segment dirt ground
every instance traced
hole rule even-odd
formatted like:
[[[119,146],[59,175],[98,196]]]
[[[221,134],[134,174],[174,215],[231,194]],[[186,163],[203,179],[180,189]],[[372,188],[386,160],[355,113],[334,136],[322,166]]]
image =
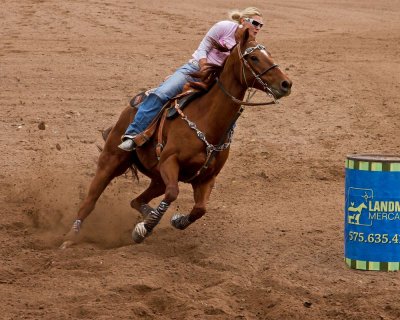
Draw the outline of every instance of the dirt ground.
[[[400,2],[396,0],[369,1],[365,0],[245,1],[202,0],[170,1],[87,1],[1,0],[0,19],[0,244],[0,319],[386,319],[400,319],[399,273],[365,272],[349,269],[343,261],[344,161],[349,153],[400,154],[399,122],[400,84]],[[57,249],[70,227],[95,171],[101,137],[99,131],[113,124],[132,96],[144,88],[153,87],[190,57],[205,33],[214,22],[226,18],[229,9],[257,5],[264,14],[265,26],[258,38],[271,52],[293,81],[293,92],[277,106],[247,108],[238,123],[229,160],[218,178],[206,216],[184,231],[175,230],[168,224],[173,212],[188,212],[193,204],[190,186],[182,184],[180,195],[152,235],[140,245],[133,245],[130,234],[140,215],[129,207],[130,200],[144,190],[149,180],[141,174],[139,183],[127,174],[116,179],[103,194],[95,210],[84,224],[81,243],[66,250]],[[261,101],[264,97],[260,92],[252,101]]]

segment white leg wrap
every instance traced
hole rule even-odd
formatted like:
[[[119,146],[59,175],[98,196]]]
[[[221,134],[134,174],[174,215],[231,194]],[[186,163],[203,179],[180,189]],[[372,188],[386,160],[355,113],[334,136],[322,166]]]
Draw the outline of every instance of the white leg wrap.
[[[80,231],[82,222],[80,219],[78,219],[74,221],[72,228],[76,234],[77,233]]]
[[[132,232],[132,237],[134,241],[134,242],[139,243],[143,241],[148,234],[148,232],[146,228],[145,227],[144,222],[141,222],[137,224]]]
[[[177,214],[175,214],[171,219],[171,225],[176,228],[182,230],[183,230],[191,224],[191,223],[189,220],[187,215]]]

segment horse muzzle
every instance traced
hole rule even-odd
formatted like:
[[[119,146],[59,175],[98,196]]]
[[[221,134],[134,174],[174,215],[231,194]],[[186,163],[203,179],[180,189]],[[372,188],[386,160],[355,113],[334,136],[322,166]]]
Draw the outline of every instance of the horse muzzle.
[[[279,86],[279,90],[275,90],[278,97],[277,97],[278,99],[284,97],[288,96],[292,90],[292,81],[288,79],[284,79],[286,80],[282,80]],[[274,87],[273,89],[275,89]]]
[[[269,88],[276,99],[279,99],[286,96],[290,95],[291,91],[292,83],[293,82],[288,79],[286,79],[281,81],[278,88],[274,86],[272,86]]]

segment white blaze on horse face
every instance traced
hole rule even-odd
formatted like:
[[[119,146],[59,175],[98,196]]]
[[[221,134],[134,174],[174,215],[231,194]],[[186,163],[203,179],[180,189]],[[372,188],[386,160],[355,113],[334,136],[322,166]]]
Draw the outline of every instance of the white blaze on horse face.
[[[263,49],[259,51],[261,52],[265,55],[267,56],[265,57],[270,57],[270,56],[266,50],[267,49]]]

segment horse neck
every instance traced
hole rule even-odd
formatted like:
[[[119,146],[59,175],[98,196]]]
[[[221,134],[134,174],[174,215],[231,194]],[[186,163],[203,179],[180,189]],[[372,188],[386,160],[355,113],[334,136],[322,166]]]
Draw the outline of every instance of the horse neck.
[[[213,139],[221,139],[223,134],[227,132],[240,108],[240,104],[234,103],[232,99],[224,93],[220,87],[216,84],[210,91],[208,95],[210,98],[210,102],[203,105],[208,107],[203,108],[203,119],[205,119],[207,129],[207,134]],[[219,81],[227,92],[234,97],[240,100],[243,100],[246,90],[234,76],[230,70],[225,68],[223,73],[221,73]]]

